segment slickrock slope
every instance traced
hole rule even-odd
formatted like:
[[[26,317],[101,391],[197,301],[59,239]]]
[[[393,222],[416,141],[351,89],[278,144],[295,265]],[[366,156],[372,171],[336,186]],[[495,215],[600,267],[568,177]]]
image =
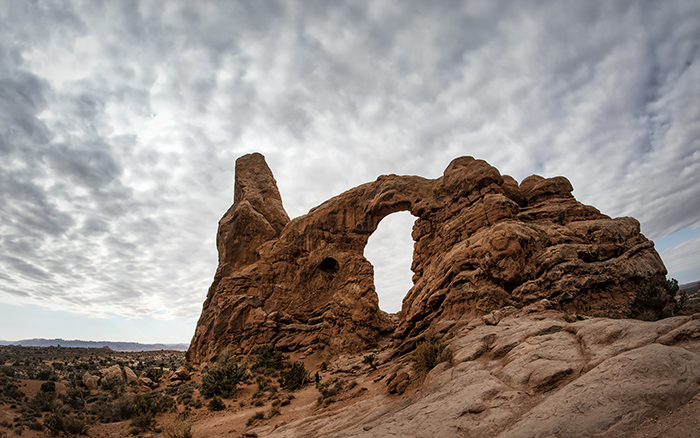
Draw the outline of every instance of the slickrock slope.
[[[700,436],[700,333],[700,314],[670,318],[655,322],[620,319],[595,318],[567,323],[562,312],[542,309],[541,302],[503,318],[497,325],[486,325],[483,318],[476,318],[467,325],[450,331],[453,336],[447,343],[454,354],[451,364],[441,363],[424,378],[414,372],[407,361],[388,360],[375,371],[359,366],[361,357],[334,360],[328,380],[356,381],[356,387],[339,395],[336,403],[327,407],[310,406],[287,423],[273,422],[250,430],[260,437],[330,437],[339,438],[362,437],[382,438],[387,437],[573,438],[584,437],[612,438],[650,436],[644,433],[649,421],[666,417],[679,409],[696,414],[658,430],[658,436]],[[389,394],[387,383],[396,372],[409,374],[410,384],[403,395]],[[387,359],[388,354],[377,353]]]
[[[375,346],[381,336],[392,335],[395,355],[407,351],[430,330],[441,331],[487,313],[494,325],[512,309],[520,309],[546,298],[554,308],[574,314],[614,317],[630,316],[632,301],[640,283],[665,280],[666,271],[651,242],[640,233],[640,225],[634,218],[611,218],[575,200],[568,179],[530,176],[518,185],[512,177],[504,176],[486,162],[469,157],[456,158],[439,178],[431,180],[415,176],[385,175],[333,198],[310,211],[307,215],[289,221],[273,176],[261,154],[251,154],[237,160],[234,204],[220,221],[217,239],[219,265],[186,359],[193,364],[213,360],[226,350],[236,353],[247,353],[257,344],[272,344],[281,349],[292,350],[311,347],[332,353],[361,351]],[[398,211],[408,211],[417,218],[412,234],[415,244],[413,257],[414,285],[407,294],[395,326],[388,315],[379,310],[373,283],[373,266],[362,256],[369,237],[384,217]]]

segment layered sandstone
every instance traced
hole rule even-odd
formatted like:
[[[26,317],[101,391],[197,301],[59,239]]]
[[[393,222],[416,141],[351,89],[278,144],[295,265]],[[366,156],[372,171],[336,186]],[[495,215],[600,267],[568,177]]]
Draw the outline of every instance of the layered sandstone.
[[[272,173],[261,154],[250,154],[237,160],[234,204],[220,221],[218,236],[219,265],[187,356],[191,363],[215,359],[224,349],[243,354],[259,344],[272,344],[290,350],[312,346],[333,351],[358,351],[374,346],[381,335],[392,335],[397,352],[406,351],[427,332],[509,307],[518,309],[546,298],[553,307],[576,314],[619,317],[630,316],[632,300],[640,283],[665,279],[666,270],[654,247],[640,232],[639,222],[632,218],[611,219],[593,207],[581,204],[572,196],[572,186],[566,178],[528,177],[519,184],[484,161],[468,157],[455,158],[440,178],[432,180],[414,176],[388,175],[350,190],[312,209],[307,215],[289,221]],[[369,237],[384,217],[397,211],[408,211],[417,218],[414,226],[413,287],[408,291],[394,326],[389,316],[380,310],[374,286],[372,265],[362,256]]]

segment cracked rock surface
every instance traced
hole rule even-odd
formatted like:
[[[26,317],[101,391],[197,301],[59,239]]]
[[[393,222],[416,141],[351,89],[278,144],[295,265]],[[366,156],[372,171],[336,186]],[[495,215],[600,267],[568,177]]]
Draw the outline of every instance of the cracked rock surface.
[[[338,409],[303,418],[272,430],[261,427],[259,436],[282,437],[304,436],[353,437],[461,437],[528,438],[623,437],[645,421],[685,409],[693,409],[693,399],[700,397],[700,343],[697,325],[700,315],[676,317],[654,322],[593,318],[571,323],[565,321],[561,313],[552,311],[527,314],[523,311],[504,318],[497,325],[485,325],[481,319],[471,321],[469,325],[452,331],[453,337],[447,342],[454,354],[452,364],[443,363],[435,368],[422,380],[415,380],[412,390],[400,397],[380,393],[368,394],[353,403]]]

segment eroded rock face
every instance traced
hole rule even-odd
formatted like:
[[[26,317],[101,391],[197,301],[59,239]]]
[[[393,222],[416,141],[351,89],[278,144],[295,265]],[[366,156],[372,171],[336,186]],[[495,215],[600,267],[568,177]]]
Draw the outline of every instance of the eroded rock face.
[[[610,219],[593,207],[578,203],[571,193],[573,189],[567,178],[530,176],[520,184],[483,161],[466,156],[453,160],[439,179],[389,175],[350,190],[312,209],[307,215],[289,221],[271,172],[261,154],[250,154],[237,160],[234,204],[220,221],[218,236],[219,265],[186,359],[193,363],[214,359],[225,349],[244,354],[258,344],[275,344],[278,348],[323,347],[335,351],[357,351],[373,346],[381,334],[393,332],[398,351],[405,351],[429,330],[447,321],[473,318],[506,306],[520,308],[543,299],[568,312],[617,317],[628,316],[639,283],[664,279],[666,271],[651,242],[640,233],[639,223],[633,218]],[[373,281],[373,266],[362,256],[369,237],[386,215],[405,210],[417,217],[412,235],[415,242],[412,267],[414,285],[405,296],[396,328],[379,308]]]

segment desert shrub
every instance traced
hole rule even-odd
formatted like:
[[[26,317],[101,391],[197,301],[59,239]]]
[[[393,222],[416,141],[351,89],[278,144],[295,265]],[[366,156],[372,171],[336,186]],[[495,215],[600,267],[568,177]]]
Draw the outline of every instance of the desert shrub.
[[[20,392],[18,385],[14,383],[11,379],[5,376],[0,375],[0,398],[9,398],[13,400],[20,400],[24,397],[24,393]]]
[[[224,398],[230,398],[235,395],[238,389],[238,385],[245,376],[246,371],[245,367],[233,361],[228,361],[226,363],[215,365],[202,376],[202,382],[200,388],[200,394],[205,397],[208,398],[218,395]]]
[[[306,370],[303,362],[297,362],[294,362],[290,368],[281,372],[282,386],[286,389],[292,391],[299,389],[305,384],[308,379],[308,374]]]
[[[63,416],[58,413],[52,413],[44,420],[44,426],[48,431],[50,435],[55,436],[59,435],[60,433],[64,431],[63,424]]]
[[[46,392],[54,392],[55,394],[56,389],[55,382],[50,381],[46,381],[48,382],[45,382],[41,385],[40,390]]]
[[[644,283],[639,286],[637,294],[633,302],[634,317],[643,320],[652,321],[671,316],[676,310],[680,310],[682,306],[677,303],[675,298],[679,288],[678,282],[675,278],[670,280],[665,280],[660,284],[654,282]]]
[[[123,390],[123,383],[121,380],[114,378],[116,379],[103,379],[100,383],[100,388],[107,392],[111,392],[116,394],[120,394]]]
[[[554,222],[564,226],[568,224],[569,222],[568,217],[567,219],[567,214],[566,210],[560,210],[557,215],[557,220],[554,221]]]
[[[33,419],[27,423],[27,427],[31,430],[38,431],[43,431],[44,428],[42,424],[40,423],[35,419]]]
[[[164,426],[163,433],[166,438],[192,438],[192,422],[187,418],[182,418],[178,417],[172,422]]]
[[[53,412],[45,419],[44,424],[50,435],[56,436],[63,433],[71,435],[76,435],[87,434],[88,431],[88,427],[84,420],[70,415],[65,415],[62,411],[58,410]]]
[[[277,415],[280,415],[281,412],[279,407],[275,406],[273,406],[268,413],[267,417],[268,419],[272,418]]]
[[[255,348],[250,357],[252,363],[250,367],[251,371],[255,371],[267,369],[272,370],[280,370],[284,367],[285,356],[280,351],[276,351],[272,345],[263,345]]]
[[[264,419],[266,417],[265,416],[264,412],[260,411],[258,411],[252,416],[247,420],[246,425],[249,426],[256,422],[258,420]]]
[[[451,353],[437,336],[429,333],[423,341],[419,342],[416,348],[413,352],[411,356],[414,363],[414,369],[421,371],[428,371],[435,367],[439,363],[451,360]]]
[[[8,366],[4,366],[0,368],[0,372],[4,374],[5,376],[10,377],[15,377],[15,371],[12,367]]]
[[[149,393],[140,394],[135,396],[130,412],[132,417],[136,415],[150,414],[153,415],[160,413],[167,412],[171,410],[175,407],[175,403],[174,399],[159,392],[147,392]]]
[[[54,401],[56,400],[56,392],[46,392],[39,390],[36,394],[34,398],[30,399],[27,404],[29,409],[33,410],[37,412],[46,412],[52,410]]]
[[[258,376],[257,378],[256,376],[256,382],[258,387],[258,391],[256,392],[261,392],[266,390],[269,386],[270,380],[267,378],[262,376]]]
[[[125,394],[110,403],[100,398],[90,405],[89,412],[96,417],[100,422],[109,423],[130,419],[146,415],[152,417],[158,413],[170,411],[175,406],[175,402],[172,398],[157,392],[153,392],[137,395],[129,394]]]
[[[226,405],[225,404],[219,396],[214,396],[210,401],[207,407],[211,411],[220,411],[226,409]]]
[[[335,401],[334,397],[344,389],[345,382],[341,380],[333,383],[329,382],[320,383],[316,386],[320,394],[317,400],[317,405],[325,404],[329,404]]]
[[[96,401],[89,405],[88,412],[90,415],[97,419],[97,421],[104,423],[109,423],[114,422],[119,420],[115,419],[113,413],[112,409],[111,404],[105,402],[100,400],[101,401]]]
[[[280,403],[280,406],[285,406],[290,404],[292,400],[284,398],[286,399],[282,399]]]
[[[68,406],[72,409],[77,410],[87,407],[86,393],[82,390],[78,388],[71,388],[66,391],[57,395],[61,402]]]
[[[191,384],[187,384],[179,386],[177,390],[177,403],[180,403],[186,406],[188,406],[193,403],[194,393],[194,389],[193,384],[189,383]]]
[[[320,364],[320,369],[322,372],[326,372],[327,370],[327,364],[325,361]]]
[[[71,415],[65,417],[63,423],[64,431],[69,434],[76,435],[87,435],[89,428],[84,420],[75,416],[69,416]]]
[[[134,398],[134,394],[124,394],[115,400],[110,404],[112,415],[113,413],[114,418],[113,422],[117,421],[126,420],[132,417]]]
[[[158,382],[163,375],[165,371],[161,368],[155,367],[148,367],[144,372],[144,376],[148,378],[154,382]]]
[[[656,311],[655,311],[651,309],[646,309],[637,314],[635,318],[642,321],[657,321],[659,318],[659,316]]]
[[[141,414],[132,417],[129,430],[129,434],[136,435],[144,432],[150,429],[154,422],[154,415],[149,412]]]
[[[376,370],[376,357],[373,353],[369,355],[365,355],[363,358],[363,363],[367,364],[373,369],[371,370]]]
[[[50,379],[52,374],[51,371],[47,370],[39,370],[34,376],[34,380],[48,380]]]

